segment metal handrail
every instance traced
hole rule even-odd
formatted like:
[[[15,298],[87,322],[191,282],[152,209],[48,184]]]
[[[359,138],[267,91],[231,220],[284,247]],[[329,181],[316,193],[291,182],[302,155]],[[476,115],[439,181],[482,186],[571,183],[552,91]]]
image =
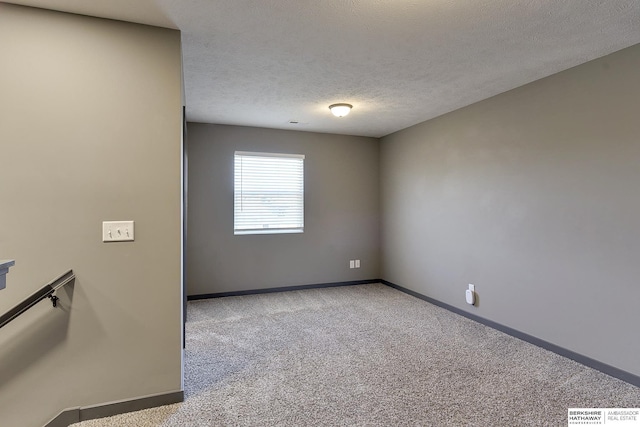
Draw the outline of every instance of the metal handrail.
[[[65,273],[45,285],[40,289],[24,300],[6,313],[0,316],[0,329],[39,302],[47,298],[51,300],[53,307],[57,306],[58,297],[54,295],[57,290],[66,285],[75,281],[75,276],[72,269]]]

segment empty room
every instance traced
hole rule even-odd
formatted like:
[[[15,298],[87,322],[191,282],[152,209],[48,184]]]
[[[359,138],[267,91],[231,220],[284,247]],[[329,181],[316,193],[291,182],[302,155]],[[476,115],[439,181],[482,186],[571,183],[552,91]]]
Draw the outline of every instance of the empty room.
[[[19,0],[0,3],[0,180],[3,184],[0,208],[0,426],[396,426],[640,425],[640,286],[640,191],[640,3],[634,0],[528,1],[223,1],[140,0],[136,1]]]

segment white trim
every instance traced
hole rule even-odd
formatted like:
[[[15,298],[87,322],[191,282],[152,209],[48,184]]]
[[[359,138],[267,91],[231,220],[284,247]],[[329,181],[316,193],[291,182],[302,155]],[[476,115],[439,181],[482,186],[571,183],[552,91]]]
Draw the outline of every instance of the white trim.
[[[294,158],[305,159],[305,155],[299,154],[277,153],[256,152],[236,151],[235,150],[234,155],[246,156],[255,157],[283,157]]]
[[[304,233],[304,228],[272,228],[270,229],[252,229],[234,230],[234,235],[242,235],[263,234],[289,234]]]
[[[261,234],[275,234],[304,233],[304,166],[305,156],[298,154],[235,151],[234,159],[234,235]]]

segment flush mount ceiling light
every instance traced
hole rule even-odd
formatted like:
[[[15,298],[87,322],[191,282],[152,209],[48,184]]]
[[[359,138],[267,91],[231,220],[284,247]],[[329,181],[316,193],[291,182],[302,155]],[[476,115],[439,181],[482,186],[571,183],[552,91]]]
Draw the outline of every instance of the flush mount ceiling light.
[[[334,116],[339,117],[343,117],[349,114],[353,106],[351,104],[343,103],[336,103],[338,104],[333,104],[329,106],[329,108]]]

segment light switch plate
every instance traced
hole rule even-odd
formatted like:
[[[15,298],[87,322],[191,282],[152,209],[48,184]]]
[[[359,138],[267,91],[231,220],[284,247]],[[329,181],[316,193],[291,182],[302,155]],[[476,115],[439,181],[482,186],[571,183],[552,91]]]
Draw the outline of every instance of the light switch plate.
[[[102,230],[103,242],[133,241],[134,241],[134,221],[104,221],[102,226]]]

